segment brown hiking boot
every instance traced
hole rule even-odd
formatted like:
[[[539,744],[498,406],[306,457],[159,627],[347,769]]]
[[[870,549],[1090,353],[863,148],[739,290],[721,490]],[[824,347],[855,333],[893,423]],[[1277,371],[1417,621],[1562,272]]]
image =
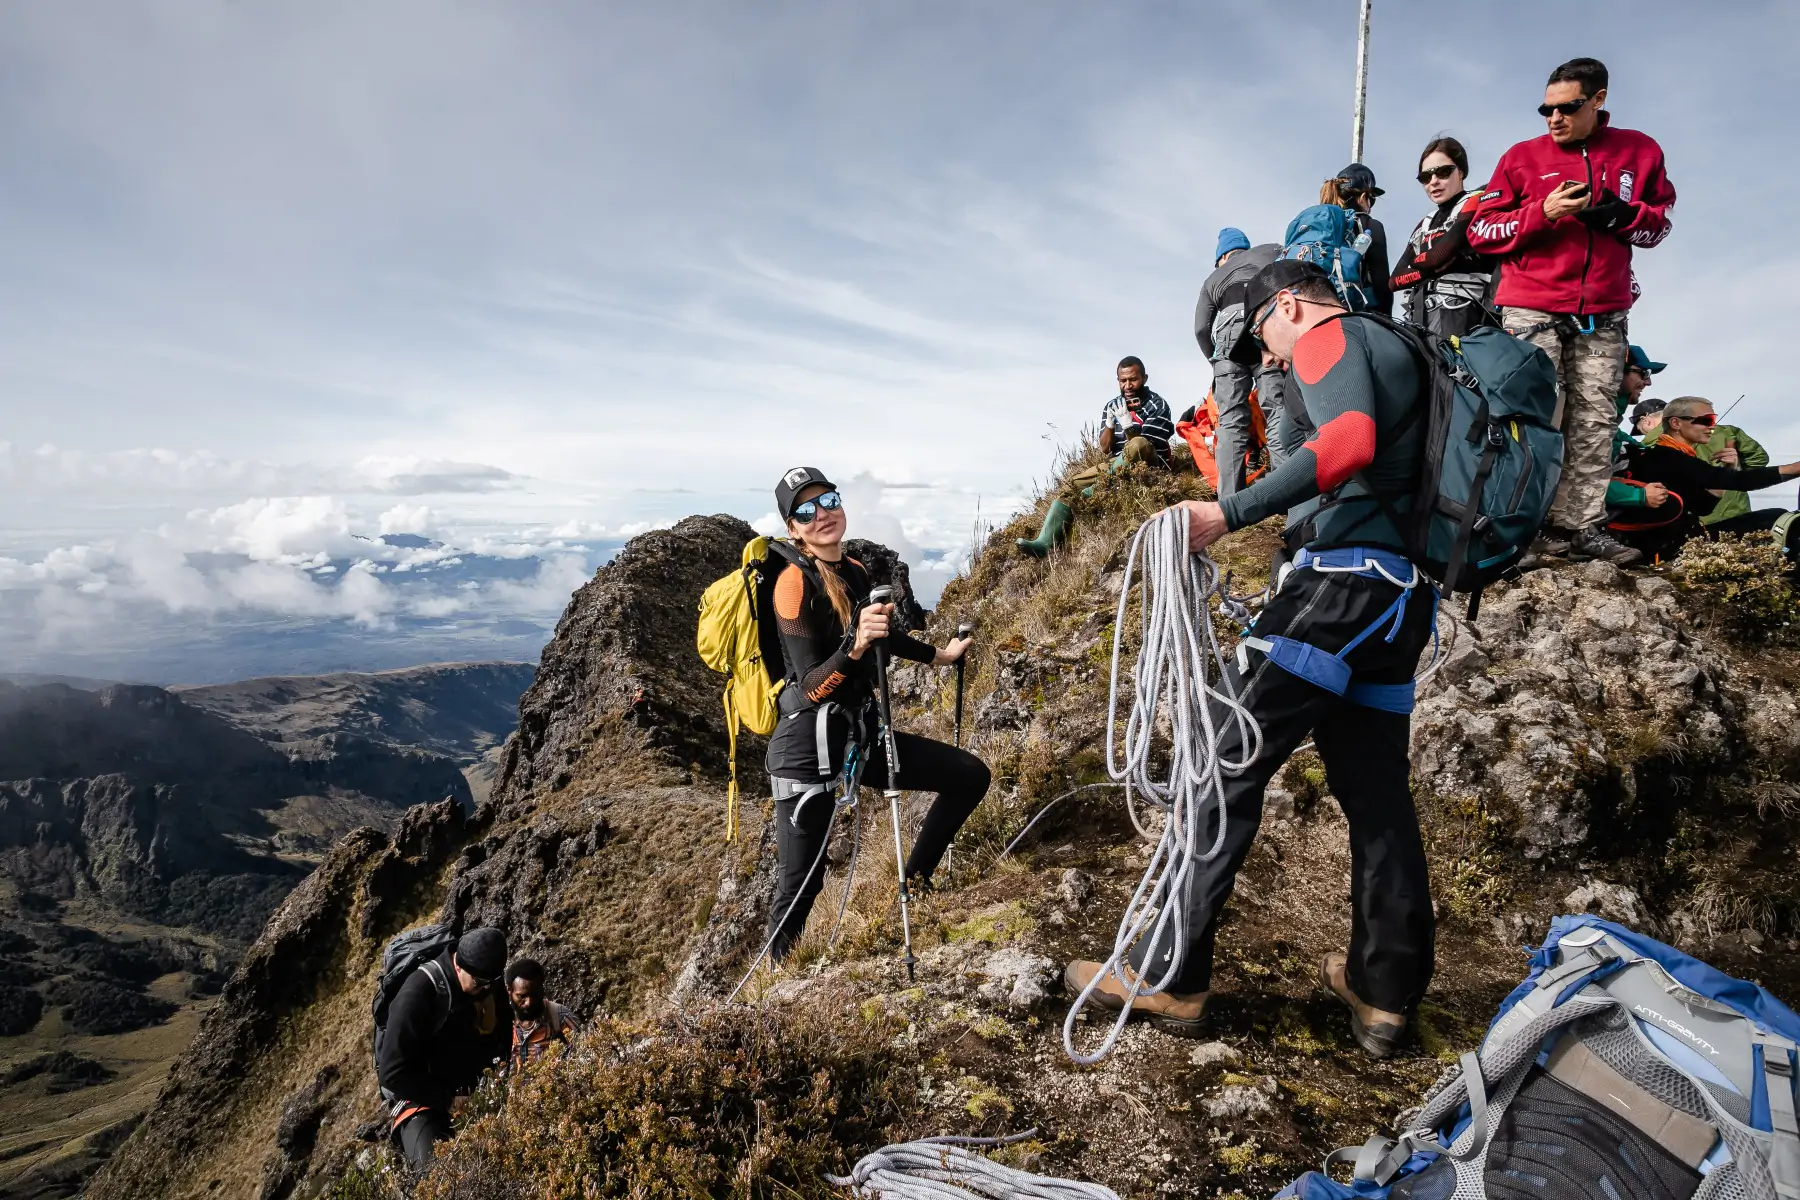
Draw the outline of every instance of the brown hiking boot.
[[[1209,992],[1184,994],[1165,992],[1138,996],[1132,1004],[1132,1016],[1147,1019],[1156,1029],[1178,1036],[1201,1037],[1204,1011]],[[1115,1013],[1124,1008],[1129,992],[1116,975],[1108,975],[1090,995],[1090,1002]],[[1077,997],[1103,968],[1104,964],[1077,959],[1067,965],[1062,979],[1071,997]],[[1121,968],[1130,978],[1129,966]]]
[[[1356,997],[1347,983],[1347,954],[1333,951],[1323,957],[1320,969],[1320,983],[1350,1009],[1353,1034],[1359,1046],[1373,1057],[1379,1059],[1391,1057],[1397,1050],[1405,1030],[1406,1016],[1371,1007]]]

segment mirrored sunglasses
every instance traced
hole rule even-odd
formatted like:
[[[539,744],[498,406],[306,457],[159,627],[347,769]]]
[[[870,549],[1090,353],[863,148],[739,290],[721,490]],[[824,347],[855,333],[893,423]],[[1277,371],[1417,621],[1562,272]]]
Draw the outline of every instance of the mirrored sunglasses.
[[[799,524],[809,524],[816,518],[820,510],[837,510],[842,506],[841,494],[833,489],[798,505],[794,508],[791,519]]]

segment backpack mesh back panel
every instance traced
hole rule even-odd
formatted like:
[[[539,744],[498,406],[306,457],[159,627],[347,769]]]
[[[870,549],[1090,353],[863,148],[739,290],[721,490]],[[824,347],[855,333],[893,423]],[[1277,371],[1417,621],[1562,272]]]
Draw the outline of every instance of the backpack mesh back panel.
[[[1702,1177],[1672,1157],[1649,1136],[1591,1102],[1535,1067],[1499,1123],[1488,1157],[1484,1181],[1489,1200],[1691,1200]]]

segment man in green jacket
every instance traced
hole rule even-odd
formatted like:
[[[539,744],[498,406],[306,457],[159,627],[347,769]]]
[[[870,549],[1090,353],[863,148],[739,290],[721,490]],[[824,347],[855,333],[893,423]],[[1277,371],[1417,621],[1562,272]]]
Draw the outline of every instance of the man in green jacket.
[[[1705,444],[1695,447],[1696,457],[1715,465],[1740,468],[1769,466],[1770,459],[1766,450],[1739,427],[1732,425],[1716,425],[1711,437]],[[1744,491],[1727,491],[1722,493],[1713,511],[1701,519],[1702,524],[1710,528],[1751,513],[1749,496]]]

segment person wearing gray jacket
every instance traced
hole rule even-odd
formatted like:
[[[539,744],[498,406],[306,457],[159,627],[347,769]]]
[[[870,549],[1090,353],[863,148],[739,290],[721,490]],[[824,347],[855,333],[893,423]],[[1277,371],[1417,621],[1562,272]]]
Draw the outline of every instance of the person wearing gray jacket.
[[[1213,395],[1220,419],[1215,456],[1219,464],[1219,496],[1226,496],[1245,486],[1245,455],[1252,442],[1252,420],[1249,405],[1253,386],[1264,415],[1271,471],[1287,459],[1289,433],[1284,415],[1282,370],[1275,367],[1247,367],[1230,360],[1229,354],[1242,332],[1245,319],[1242,286],[1261,269],[1282,256],[1282,246],[1274,242],[1252,247],[1245,233],[1230,226],[1220,231],[1215,253],[1215,269],[1203,284],[1195,314],[1195,337],[1213,368]]]

